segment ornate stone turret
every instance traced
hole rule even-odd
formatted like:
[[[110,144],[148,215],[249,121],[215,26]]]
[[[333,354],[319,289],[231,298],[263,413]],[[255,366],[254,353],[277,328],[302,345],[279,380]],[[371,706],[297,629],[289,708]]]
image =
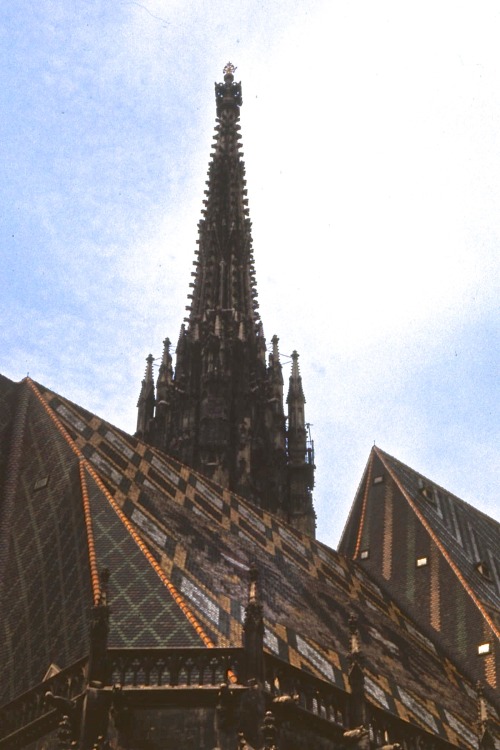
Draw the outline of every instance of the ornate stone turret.
[[[314,485],[314,450],[312,441],[308,437],[308,426],[305,421],[305,400],[298,363],[298,354],[295,350],[292,354],[292,372],[290,378],[287,400],[288,410],[288,429],[287,433],[288,443],[289,506],[289,512],[292,523],[303,532],[314,535],[315,529],[315,515],[312,503],[312,489]]]
[[[302,530],[314,534],[315,525],[311,497],[313,469],[312,453],[308,450],[304,424],[303,395],[289,397],[291,428],[287,436],[283,402],[283,381],[277,337],[272,339],[272,351],[266,364],[266,344],[259,314],[244,165],[241,155],[239,113],[242,102],[241,84],[234,81],[234,66],[228,64],[224,70],[224,82],[215,85],[217,118],[203,211],[189,297],[188,314],[182,326],[176,351],[176,367],[173,373],[170,343],[167,338],[157,381],[157,399],[153,408],[154,390],[152,374],[148,368],[140,395],[137,434],[223,486],[231,488],[260,506],[276,513]]]
[[[142,437],[149,433],[151,420],[153,419],[155,406],[155,399],[153,375],[153,363],[154,359],[151,353],[146,359],[147,364],[144,378],[142,384],[137,406],[138,410],[137,435]]]
[[[263,655],[264,635],[263,607],[260,599],[259,582],[259,574],[257,568],[253,563],[250,569],[250,581],[248,601],[246,608],[243,629],[243,639],[245,651],[245,674],[246,680],[252,680],[262,683],[264,676]]]

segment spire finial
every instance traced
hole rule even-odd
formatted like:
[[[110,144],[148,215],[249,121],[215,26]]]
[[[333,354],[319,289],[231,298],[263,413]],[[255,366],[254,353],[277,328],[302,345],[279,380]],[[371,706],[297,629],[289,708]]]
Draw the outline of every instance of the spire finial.
[[[238,67],[234,66],[231,62],[229,62],[224,66],[223,71],[224,76],[230,75],[233,76],[237,68]]]
[[[273,335],[272,339],[273,351],[273,356],[277,361],[279,358],[279,352],[278,345],[279,339],[277,335]]]
[[[278,372],[279,379],[281,386],[282,384],[281,365],[280,360],[280,356],[278,344],[279,340],[278,336],[274,335],[272,338],[272,351],[269,355],[269,364],[271,368]],[[281,401],[282,399],[282,392],[281,394]]]
[[[302,379],[300,374],[300,370],[298,362],[299,356],[298,352],[294,350],[291,355],[292,363],[291,375],[289,381],[290,385],[288,394],[287,403],[291,403],[291,401],[294,397],[305,403],[305,399],[302,386]]]
[[[242,104],[241,83],[234,83],[234,73],[237,69],[232,63],[228,62],[223,69],[224,79],[224,83],[216,83],[215,86],[216,97],[217,115],[220,115],[223,108],[228,108],[236,111],[236,120],[239,115],[239,108]]]

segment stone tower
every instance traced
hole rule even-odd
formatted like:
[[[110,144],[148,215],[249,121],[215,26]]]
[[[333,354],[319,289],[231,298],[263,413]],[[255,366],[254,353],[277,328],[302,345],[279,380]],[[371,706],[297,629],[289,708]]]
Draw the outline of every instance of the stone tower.
[[[242,101],[241,84],[234,81],[234,67],[229,63],[224,70],[224,82],[215,85],[216,107],[216,125],[195,261],[188,310],[177,344],[175,372],[172,365],[171,342],[166,338],[155,390],[152,354],[147,359],[147,366],[138,403],[137,435],[223,486],[231,489],[263,508],[277,514],[301,530],[314,536],[315,522],[311,491],[314,483],[314,455],[304,416],[304,398],[296,351],[292,356],[292,369],[288,394],[288,428],[283,405],[283,379],[277,336],[272,338],[272,350],[267,361],[263,326],[259,315],[244,165],[240,153],[239,114]]]

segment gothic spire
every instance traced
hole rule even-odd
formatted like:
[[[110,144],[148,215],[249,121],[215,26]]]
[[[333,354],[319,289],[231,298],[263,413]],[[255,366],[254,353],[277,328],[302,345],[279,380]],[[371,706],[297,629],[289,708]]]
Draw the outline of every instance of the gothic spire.
[[[219,311],[219,328],[218,335],[230,325],[243,323],[247,334],[253,334],[258,317],[251,233],[245,177],[245,169],[241,153],[239,116],[242,102],[241,84],[234,81],[235,67],[229,62],[224,69],[224,82],[215,85],[217,117],[202,218],[198,225],[199,231],[197,260],[190,305],[189,328],[206,319],[213,333]]]
[[[299,369],[298,360],[299,356],[296,350],[292,352],[292,370],[289,382],[289,387],[287,399],[289,422],[288,432],[289,450],[293,461],[297,461],[302,460],[306,451],[306,444],[307,438],[304,409],[305,399],[302,384],[302,380]]]
[[[163,341],[164,347],[161,365],[160,364],[159,373],[157,381],[157,397],[158,403],[166,400],[168,396],[168,388],[172,381],[173,375],[172,362],[172,358],[170,354],[170,348],[171,344],[170,340],[167,338]]]
[[[241,152],[240,131],[241,84],[234,81],[235,67],[229,63],[224,69],[224,81],[215,85],[216,125],[196,254],[190,287],[188,314],[181,329],[176,350],[176,365],[173,371],[169,340],[165,339],[163,356],[159,370],[155,403],[151,357],[139,400],[138,435],[225,487],[229,488],[309,533],[314,534],[314,515],[310,494],[313,467],[304,422],[304,401],[298,365],[295,360],[289,396],[290,428],[287,435],[283,403],[283,380],[277,337],[272,338],[272,351],[268,360],[263,325],[259,315],[244,166]]]
[[[137,435],[142,436],[147,432],[150,420],[152,420],[154,415],[155,395],[154,391],[153,370],[153,363],[154,359],[152,354],[149,354],[146,360],[147,363],[144,377],[142,384],[137,406],[138,408]]]

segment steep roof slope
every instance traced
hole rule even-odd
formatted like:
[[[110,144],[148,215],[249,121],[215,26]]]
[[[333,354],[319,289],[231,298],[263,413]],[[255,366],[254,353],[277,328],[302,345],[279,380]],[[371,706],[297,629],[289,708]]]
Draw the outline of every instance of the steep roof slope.
[[[51,664],[64,668],[88,653],[90,607],[99,598],[99,571],[106,567],[113,570],[112,594],[115,619],[110,646],[201,645],[200,637],[165,587],[164,576],[156,571],[154,558],[113,507],[102,482],[57,424],[35,386],[29,380],[14,387],[2,380],[0,395],[8,417],[3,424],[4,468],[1,509],[0,630],[0,659],[4,666],[0,702],[4,703],[41,680]]]
[[[415,504],[415,512],[420,514],[435,535],[458,575],[463,578],[463,584],[473,591],[481,605],[489,609],[498,626],[500,626],[500,523],[465,502],[381,450],[377,449],[378,454],[397,479],[403,489]]]
[[[396,715],[461,746],[474,747],[475,692],[454,666],[359,566],[238,497],[54,393],[28,379],[16,387],[3,380],[1,392],[9,417],[2,427],[10,445],[4,477],[3,529],[8,529],[8,550],[3,569],[2,655],[7,664],[4,701],[40,679],[51,662],[63,667],[87,653],[89,607],[99,599],[99,569],[110,567],[112,612],[110,646],[206,645],[240,645],[244,607],[247,599],[246,570],[255,561],[263,581],[266,648],[286,661],[348,690],[348,616],[357,613],[366,667],[366,688],[370,701]]]
[[[483,681],[497,699],[498,675],[500,664],[500,524],[380,449],[374,446],[338,548],[342,553],[357,560],[433,639],[442,645],[473,679]]]
[[[76,599],[84,601],[87,608],[96,596],[96,567],[108,565],[111,573],[112,628],[111,645],[240,645],[243,614],[247,598],[246,570],[253,561],[261,571],[264,603],[266,648],[286,661],[348,690],[346,655],[349,649],[348,619],[352,612],[357,614],[366,667],[366,688],[370,701],[386,710],[465,748],[475,746],[476,697],[472,688],[455,667],[359,566],[226,490],[222,489],[153,448],[129,436],[49,390],[28,380],[20,388],[29,393],[28,424],[37,416],[41,442],[53,445],[64,457],[65,468],[60,470],[51,455],[45,459],[53,474],[73,472],[73,485],[66,501],[78,508],[81,539],[78,547],[87,567]],[[85,653],[86,616],[80,617],[83,627],[74,655]],[[88,532],[81,531],[90,518],[96,565],[92,565]]]

